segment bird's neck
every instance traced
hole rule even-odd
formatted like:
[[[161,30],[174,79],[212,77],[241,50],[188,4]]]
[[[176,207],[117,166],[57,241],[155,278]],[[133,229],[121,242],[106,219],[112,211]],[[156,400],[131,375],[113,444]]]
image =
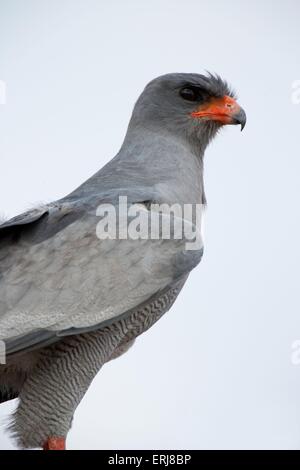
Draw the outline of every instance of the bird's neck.
[[[119,153],[99,171],[67,197],[86,196],[95,194],[122,190],[122,194],[138,192],[145,192],[145,199],[149,195],[154,195],[158,202],[172,204],[176,203],[183,204],[192,204],[205,202],[203,183],[203,151],[185,144],[181,139],[162,132],[144,129],[141,133],[141,129],[135,128],[134,130],[129,128]]]
[[[142,132],[138,129],[131,130],[130,127],[117,157],[120,167],[129,177],[134,167],[138,169],[137,178],[154,185],[164,202],[172,203],[176,202],[183,203],[200,203],[205,200],[203,184],[203,158],[204,150],[199,146],[188,145],[184,140],[179,137],[163,132],[146,129]]]

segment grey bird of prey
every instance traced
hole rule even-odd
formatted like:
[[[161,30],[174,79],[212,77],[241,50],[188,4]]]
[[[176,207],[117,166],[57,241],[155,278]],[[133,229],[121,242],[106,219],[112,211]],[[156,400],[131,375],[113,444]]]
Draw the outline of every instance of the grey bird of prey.
[[[144,216],[151,217],[152,204],[178,204],[181,208],[185,204],[205,204],[203,181],[203,159],[205,148],[224,124],[245,124],[246,116],[226,82],[214,75],[175,73],[156,78],[147,85],[135,105],[125,138],[119,153],[104,167],[66,197],[20,215],[0,225],[0,338],[6,346],[6,364],[0,365],[0,403],[18,397],[19,404],[12,417],[10,429],[20,448],[64,449],[66,436],[71,426],[74,413],[94,377],[105,363],[127,351],[138,336],[154,324],[172,305],[192,270],[201,260],[203,248],[188,250],[185,238],[98,238],[96,228],[100,219],[96,209],[108,203],[117,208],[120,196],[126,197],[129,205],[136,204],[143,209]]]

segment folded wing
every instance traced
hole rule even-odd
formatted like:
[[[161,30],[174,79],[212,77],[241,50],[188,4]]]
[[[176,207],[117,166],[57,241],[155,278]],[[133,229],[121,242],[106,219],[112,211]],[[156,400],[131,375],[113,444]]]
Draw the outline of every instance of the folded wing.
[[[202,248],[190,251],[186,249],[186,241],[184,237],[180,239],[99,239],[96,229],[100,219],[96,214],[96,205],[84,201],[74,204],[53,204],[24,214],[0,225],[0,339],[5,341],[8,353],[13,353],[49,344],[65,334],[80,332],[100,327],[128,313],[151,297],[188,273],[201,260]],[[150,211],[144,207],[141,218],[150,219]]]

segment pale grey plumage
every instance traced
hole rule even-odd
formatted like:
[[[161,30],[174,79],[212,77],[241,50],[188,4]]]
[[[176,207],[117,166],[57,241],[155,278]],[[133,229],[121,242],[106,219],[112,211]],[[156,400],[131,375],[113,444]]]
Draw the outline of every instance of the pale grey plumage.
[[[0,397],[2,401],[20,395],[20,403],[11,427],[21,447],[40,447],[50,435],[65,436],[70,428],[74,411],[94,376],[104,363],[126,351],[137,336],[147,329],[170,308],[192,269],[199,263],[203,250],[186,251],[185,240],[99,240],[96,235],[97,216],[96,209],[102,203],[116,204],[120,195],[127,195],[129,203],[143,204],[145,217],[150,217],[149,202],[189,204],[203,203],[205,199],[203,184],[203,156],[205,148],[221,126],[218,122],[194,120],[190,118],[191,103],[186,103],[178,97],[178,89],[188,83],[200,86],[212,97],[231,93],[226,83],[217,77],[192,74],[169,74],[150,82],[136,104],[123,146],[117,156],[95,175],[65,198],[31,211],[6,222],[0,226],[0,338],[6,342],[9,355],[7,366],[0,366]]]
[[[34,344],[44,338],[45,330],[53,332],[51,336],[63,336],[70,328],[84,330],[112,319],[126,313],[158,292],[182,275],[181,268],[183,257],[187,260],[189,270],[199,259],[199,253],[186,252],[184,248],[185,240],[99,240],[96,235],[97,218],[96,209],[101,200],[97,200],[97,204],[90,201],[86,204],[86,212],[81,208],[75,219],[76,208],[62,204],[50,212],[28,235],[24,233],[18,243],[11,243],[11,237],[7,234],[1,253],[5,253],[1,262],[1,271],[4,279],[0,284],[1,312],[0,324],[1,330],[1,338],[7,341],[8,352],[15,352],[29,345],[28,338]],[[68,213],[74,220],[54,235],[48,237],[52,230],[52,224],[59,225],[60,221],[66,220]],[[37,335],[39,329],[44,331]]]

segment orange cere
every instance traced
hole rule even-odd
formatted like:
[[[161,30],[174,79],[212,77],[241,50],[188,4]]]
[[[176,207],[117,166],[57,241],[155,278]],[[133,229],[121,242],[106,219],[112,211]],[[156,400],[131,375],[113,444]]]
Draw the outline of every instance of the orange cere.
[[[197,118],[205,118],[223,123],[224,124],[228,124],[232,123],[234,119],[234,115],[238,113],[241,109],[238,103],[234,99],[226,95],[220,98],[212,98],[209,102],[199,106],[197,110],[191,113],[191,116]]]

